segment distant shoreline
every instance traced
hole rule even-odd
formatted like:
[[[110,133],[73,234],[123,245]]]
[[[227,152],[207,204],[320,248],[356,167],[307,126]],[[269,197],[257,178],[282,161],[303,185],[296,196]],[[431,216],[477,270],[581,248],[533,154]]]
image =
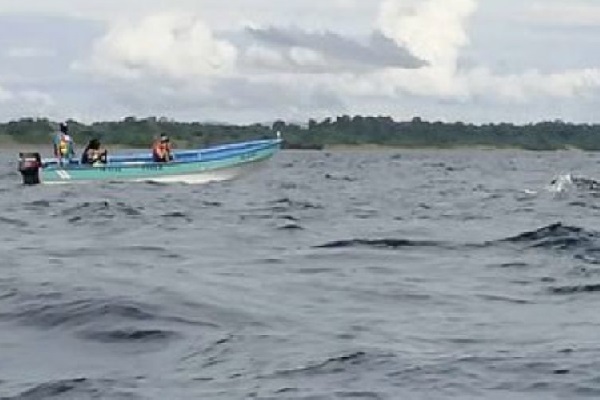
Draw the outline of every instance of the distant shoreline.
[[[78,150],[92,138],[97,138],[110,149],[136,148],[149,149],[153,141],[162,134],[168,134],[176,148],[185,149],[207,148],[215,145],[273,138],[280,134],[284,141],[282,149],[340,151],[346,150],[409,149],[431,150],[472,149],[484,150],[517,149],[529,151],[556,151],[574,149],[585,151],[600,151],[600,124],[575,124],[558,121],[521,125],[502,123],[477,125],[460,122],[451,123],[429,122],[416,117],[409,121],[394,121],[391,117],[349,116],[345,115],[319,121],[312,119],[305,124],[289,123],[279,120],[269,124],[236,125],[173,121],[155,117],[143,118],[127,117],[120,121],[99,122],[86,125],[72,120],[68,121],[69,132],[75,141]],[[46,119],[23,118],[0,125],[0,146],[9,149],[33,149],[36,143],[48,145],[57,128],[57,124]]]
[[[357,150],[372,151],[385,150],[422,151],[426,150],[437,151],[442,151],[446,150],[451,151],[468,150],[491,151],[516,151],[539,152],[581,151],[584,152],[599,152],[596,150],[586,150],[571,146],[565,146],[564,148],[554,149],[529,149],[516,146],[505,146],[500,145],[496,146],[484,145],[467,145],[445,146],[406,146],[384,145],[378,145],[369,144],[365,145],[329,145],[323,147],[322,151],[353,151]],[[305,150],[303,149],[289,149],[292,150]]]
[[[543,150],[536,150],[526,149],[515,146],[498,146],[476,145],[468,146],[464,145],[450,146],[402,146],[390,145],[368,144],[353,145],[343,144],[337,144],[333,145],[326,145],[319,148],[308,147],[302,148],[290,147],[282,149],[285,151],[312,151],[335,152],[358,151],[429,151],[453,151],[467,150],[490,151],[513,151],[518,150],[532,152],[584,151],[585,152],[596,152],[593,150],[584,150],[573,147],[567,147],[563,149]],[[7,135],[0,135],[0,149],[5,151],[24,152],[40,152],[43,157],[50,157],[53,151],[51,144],[20,143],[15,141]],[[132,150],[143,151],[143,149],[135,149],[124,144],[107,144],[106,146],[109,150],[118,151],[123,151]],[[76,152],[84,145],[76,143]],[[183,146],[179,149],[190,149],[193,147]]]

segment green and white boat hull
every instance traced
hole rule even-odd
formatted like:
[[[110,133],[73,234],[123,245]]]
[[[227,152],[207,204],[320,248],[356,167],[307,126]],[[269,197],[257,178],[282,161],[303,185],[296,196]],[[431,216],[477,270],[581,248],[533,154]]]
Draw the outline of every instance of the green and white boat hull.
[[[241,143],[191,151],[174,152],[174,160],[167,163],[159,163],[153,162],[148,154],[126,155],[109,157],[108,163],[91,166],[86,165],[72,164],[61,166],[54,160],[42,160],[39,172],[39,182],[45,184],[60,184],[78,182],[123,181],[180,182],[182,183],[198,184],[216,181],[230,180],[255,168],[273,156],[280,149],[281,139],[273,139]]]

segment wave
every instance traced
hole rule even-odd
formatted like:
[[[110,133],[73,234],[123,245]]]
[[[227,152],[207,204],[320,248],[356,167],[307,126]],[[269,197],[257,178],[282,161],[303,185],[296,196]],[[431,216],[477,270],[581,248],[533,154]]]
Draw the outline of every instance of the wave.
[[[133,400],[140,398],[129,391],[120,392],[114,389],[117,382],[107,379],[94,380],[82,377],[77,378],[58,380],[42,383],[13,396],[0,398],[2,400],[34,400],[59,398],[78,399],[96,399],[100,398],[123,399]]]
[[[319,205],[313,204],[309,202],[292,200],[288,198],[282,198],[277,200],[270,202],[272,211],[283,211],[296,210],[319,209],[323,209],[323,207]]]
[[[53,206],[49,200],[38,200],[29,202],[23,204],[24,207],[28,209],[34,209],[32,210],[39,209],[45,209],[49,208]]]
[[[325,175],[325,179],[330,180],[337,181],[341,181],[352,182],[357,181],[357,178],[352,177],[344,175],[337,175],[326,173]]]
[[[550,292],[554,294],[568,294],[587,293],[591,293],[600,292],[600,284],[583,284],[581,285],[562,286],[554,287],[550,288]]]
[[[39,303],[28,303],[20,304],[17,311],[10,314],[3,314],[10,319],[15,319],[26,325],[35,325],[46,328],[68,325],[73,326],[83,325],[87,323],[102,320],[150,321],[158,318],[157,310],[147,306],[128,301],[91,299],[60,302],[49,304],[41,299]]]
[[[527,247],[536,248],[567,249],[582,248],[588,248],[596,244],[599,244],[600,234],[588,231],[582,228],[564,225],[561,223],[556,223],[541,228],[534,231],[525,232],[513,237],[502,239],[496,242],[514,243],[527,245]]]
[[[2,400],[23,400],[44,399],[53,398],[64,394],[70,392],[72,395],[74,391],[79,392],[80,395],[91,389],[91,385],[88,379],[84,378],[76,378],[74,379],[69,379],[49,382],[41,384],[31,389],[29,389],[14,397],[3,397]]]
[[[20,228],[26,227],[30,224],[22,220],[13,218],[4,217],[0,216],[0,224],[8,225],[16,227],[22,227]]]
[[[582,228],[567,226],[560,223],[555,223],[539,229],[522,233],[512,237],[486,242],[479,244],[470,243],[454,244],[440,241],[418,240],[388,238],[380,239],[354,239],[333,241],[312,247],[317,248],[340,248],[363,247],[381,248],[430,247],[452,248],[467,247],[475,248],[482,247],[487,247],[503,243],[522,244],[527,247],[536,248],[545,248],[560,249],[575,248],[579,247],[584,248],[589,248],[598,243],[600,246],[600,234],[595,232],[591,232]]]
[[[118,217],[138,217],[143,215],[143,207],[134,207],[122,202],[116,202],[112,203],[108,201],[94,201],[92,202],[84,202],[72,207],[67,208],[61,211],[59,215],[62,217],[67,217],[70,222],[87,221],[91,219],[112,219]]]
[[[103,299],[93,298],[69,301],[64,299],[64,295],[58,293],[42,294],[34,296],[23,293],[16,293],[10,298],[14,305],[13,310],[0,313],[0,319],[5,320],[15,321],[23,325],[36,326],[43,328],[70,327],[84,327],[91,324],[95,326],[114,326],[115,324],[152,323],[182,324],[191,325],[214,326],[213,324],[198,321],[168,314],[158,306],[138,302],[123,298],[115,298]]]
[[[301,374],[304,375],[316,375],[336,373],[341,373],[353,367],[361,368],[361,366],[377,357],[374,356],[362,351],[358,351],[328,358],[322,361],[305,366],[292,369],[280,370],[275,372],[275,376],[288,376]]]
[[[179,219],[183,220],[187,222],[192,222],[193,218],[187,213],[179,211],[173,211],[160,215],[164,218],[171,219]]]
[[[328,249],[339,248],[365,247],[393,249],[407,247],[443,247],[447,245],[442,242],[430,241],[419,241],[403,239],[376,239],[372,240],[366,239],[352,239],[350,240],[342,240],[329,242],[321,245],[313,246],[315,248],[324,248]]]
[[[280,230],[295,231],[299,230],[303,230],[305,229],[301,226],[295,223],[287,223],[283,225],[278,227],[277,229]]]
[[[178,333],[173,331],[157,329],[119,328],[121,329],[103,330],[87,330],[79,334],[79,336],[85,339],[105,343],[140,342],[154,342],[158,341],[162,342],[169,341],[180,338],[182,336]]]
[[[204,207],[220,207],[224,204],[222,202],[216,201],[201,201],[200,204]]]
[[[449,242],[430,240],[418,240],[389,238],[377,239],[366,239],[360,238],[345,240],[337,240],[314,246],[311,248],[323,249],[363,248],[386,249],[391,250],[409,248],[438,248],[444,250],[471,250],[488,248],[498,246],[515,245],[527,249],[542,249],[554,251],[566,251],[571,252],[574,258],[589,264],[600,264],[600,233],[573,226],[564,225],[559,222],[531,231],[526,231],[515,236],[479,243],[471,243]],[[526,267],[528,264],[514,263],[501,264],[500,267]]]
[[[582,176],[578,176],[571,174],[563,174],[565,175],[560,175],[553,179],[548,186],[548,190],[555,193],[560,193],[565,192],[572,188],[582,191],[593,192],[600,192],[600,181],[588,177]]]

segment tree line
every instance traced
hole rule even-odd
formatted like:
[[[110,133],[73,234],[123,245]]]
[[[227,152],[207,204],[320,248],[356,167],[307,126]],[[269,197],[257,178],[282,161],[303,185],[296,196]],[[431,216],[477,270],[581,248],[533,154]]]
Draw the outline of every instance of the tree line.
[[[600,150],[600,124],[580,124],[566,123],[559,120],[521,125],[506,123],[476,125],[462,122],[449,123],[424,121],[418,116],[409,121],[394,121],[391,117],[345,116],[320,120],[312,119],[304,124],[287,122],[280,120],[270,124],[235,125],[193,122],[180,122],[156,117],[142,118],[128,117],[120,121],[85,124],[72,120],[68,121],[69,130],[77,144],[84,145],[90,138],[99,138],[106,146],[117,145],[134,148],[146,148],[162,133],[167,133],[179,148],[197,148],[226,143],[257,139],[273,138],[279,130],[284,138],[284,148],[305,149],[318,149],[339,145],[373,145],[412,148],[445,148],[468,147],[513,148],[532,150],[556,150],[573,148],[591,151]],[[17,143],[30,144],[48,144],[59,123],[42,118],[23,118],[18,120],[0,124],[0,135],[7,136]]]

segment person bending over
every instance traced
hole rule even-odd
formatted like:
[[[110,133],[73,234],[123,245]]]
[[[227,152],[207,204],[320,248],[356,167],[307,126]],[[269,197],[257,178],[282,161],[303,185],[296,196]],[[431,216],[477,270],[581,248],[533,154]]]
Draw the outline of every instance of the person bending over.
[[[153,143],[153,162],[168,162],[172,160],[172,151],[169,138],[166,134],[162,134],[160,138]]]
[[[92,165],[96,163],[107,163],[107,150],[101,148],[101,142],[97,139],[91,139],[88,143],[85,149],[82,154],[81,164],[85,164]]]

